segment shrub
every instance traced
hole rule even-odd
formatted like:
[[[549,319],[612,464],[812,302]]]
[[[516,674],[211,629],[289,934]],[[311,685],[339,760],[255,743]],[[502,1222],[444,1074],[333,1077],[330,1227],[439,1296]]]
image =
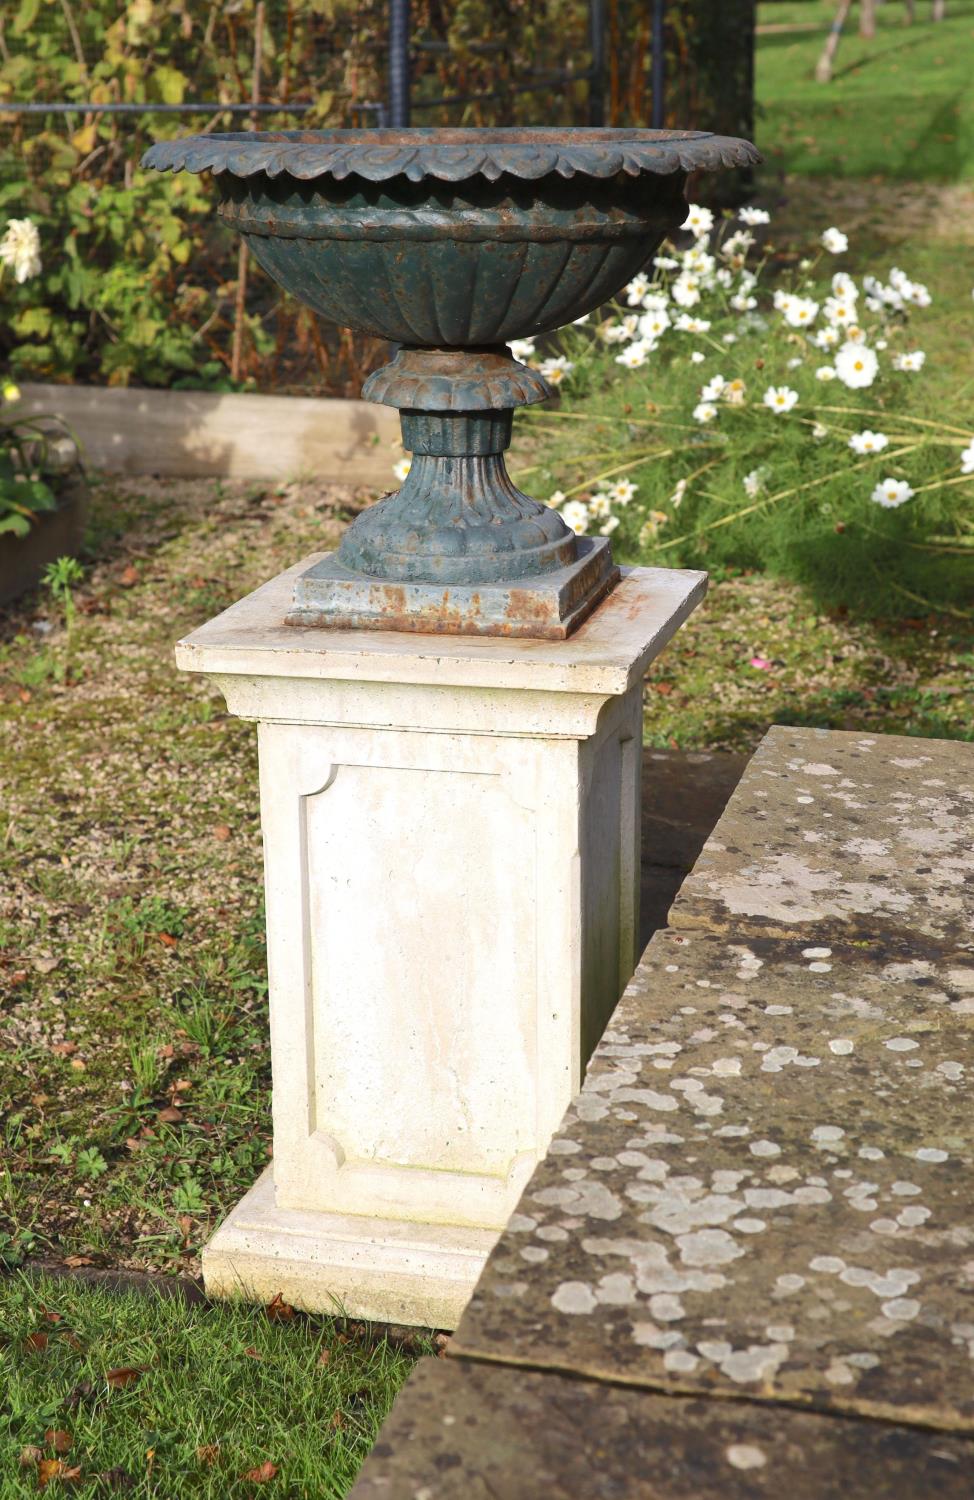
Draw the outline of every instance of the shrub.
[[[768,215],[748,208],[715,224],[709,209],[693,208],[687,221],[691,244],[663,246],[649,274],[635,277],[605,320],[563,330],[540,355],[531,341],[517,343],[515,353],[538,364],[564,392],[559,410],[535,414],[544,468],[555,476],[582,474],[549,497],[577,531],[612,535],[618,556],[646,563],[767,570],[807,583],[824,604],[848,606],[872,615],[916,614],[918,606],[952,608],[974,598],[974,435],[961,410],[941,409],[927,393],[921,325],[933,294],[896,267],[856,280],[838,268],[848,243],[839,230],[826,229],[814,250],[772,282],[770,246],[759,243]]]

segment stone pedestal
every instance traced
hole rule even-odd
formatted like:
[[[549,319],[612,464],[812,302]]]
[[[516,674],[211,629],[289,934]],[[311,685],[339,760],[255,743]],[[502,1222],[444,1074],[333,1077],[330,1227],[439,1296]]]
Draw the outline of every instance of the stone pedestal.
[[[279,1291],[291,1304],[396,1322],[451,1326],[580,1080],[587,1060],[636,962],[642,680],[646,667],[704,595],[705,574],[633,569],[585,624],[567,641],[286,627],[295,579],[318,559],[307,558],[179,643],[176,662],[217,681],[232,713],[257,720],[266,878],[273,1085],[274,1163],[210,1240],[202,1258],[208,1292],[269,1299]]]

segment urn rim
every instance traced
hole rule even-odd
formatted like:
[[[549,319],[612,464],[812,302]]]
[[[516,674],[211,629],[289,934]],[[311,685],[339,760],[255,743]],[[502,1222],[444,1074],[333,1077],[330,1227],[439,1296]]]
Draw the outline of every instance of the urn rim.
[[[702,131],[661,131],[648,129],[579,127],[431,128],[404,129],[334,129],[317,131],[231,132],[192,136],[156,142],[143,156],[141,166],[157,170],[224,173],[240,178],[262,175],[308,181],[324,177],[340,181],[352,175],[377,183],[401,176],[415,182],[430,178],[453,183],[479,176],[493,182],[505,175],[532,181],[550,175],[604,179],[622,174],[633,177],[756,165],[763,158],[749,141]]]

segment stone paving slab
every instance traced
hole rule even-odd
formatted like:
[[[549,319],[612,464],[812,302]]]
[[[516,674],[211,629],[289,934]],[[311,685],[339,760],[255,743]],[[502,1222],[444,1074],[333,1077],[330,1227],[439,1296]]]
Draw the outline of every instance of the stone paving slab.
[[[708,935],[669,931],[655,936],[594,1057],[589,1075],[488,1264],[450,1348],[451,1354],[570,1372],[653,1389],[757,1397],[974,1432],[974,1129],[969,1092],[974,1028],[974,961],[863,963],[857,950],[793,941],[733,943]]]
[[[450,1361],[426,1360],[412,1374],[351,1492],[351,1500],[616,1500],[781,1500],[820,1500],[841,1495],[844,1500],[914,1500],[928,1491],[943,1500],[970,1500],[974,1445],[969,1439],[879,1423],[859,1424],[767,1405],[674,1398],[531,1372]]]
[[[861,941],[875,951],[892,944],[926,942],[949,950],[974,951],[974,746],[955,742],[774,726],[766,735],[671,910],[670,926],[744,936],[796,932],[823,943]]]

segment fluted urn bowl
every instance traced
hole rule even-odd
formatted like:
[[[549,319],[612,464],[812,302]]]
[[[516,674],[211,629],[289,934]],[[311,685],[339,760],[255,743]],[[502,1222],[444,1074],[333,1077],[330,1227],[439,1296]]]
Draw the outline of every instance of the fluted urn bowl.
[[[385,130],[215,134],[157,143],[142,160],[147,168],[213,172],[223,218],[239,230],[270,277],[314,310],[335,322],[404,345],[394,360],[368,378],[363,395],[402,409],[404,443],[415,459],[402,489],[359,516],[314,587],[299,582],[293,619],[314,623],[563,635],[581,620],[618,577],[607,539],[577,539],[558,514],[515,489],[503,465],[514,408],[553,394],[541,373],[514,360],[505,343],[553,330],[602,305],[621,289],[686,217],[685,183],[693,170],[749,165],[760,158],[751,144],[706,133],[636,130],[518,128]]]
[[[408,345],[463,347],[496,344],[552,330],[603,304],[617,292],[687,215],[683,189],[689,171],[753,163],[758,155],[748,143],[699,132],[529,128],[487,129],[344,130],[217,134],[158,143],[145,155],[146,166],[213,172],[221,195],[220,214],[246,237],[254,254],[273,279],[322,315],[346,326]]]

